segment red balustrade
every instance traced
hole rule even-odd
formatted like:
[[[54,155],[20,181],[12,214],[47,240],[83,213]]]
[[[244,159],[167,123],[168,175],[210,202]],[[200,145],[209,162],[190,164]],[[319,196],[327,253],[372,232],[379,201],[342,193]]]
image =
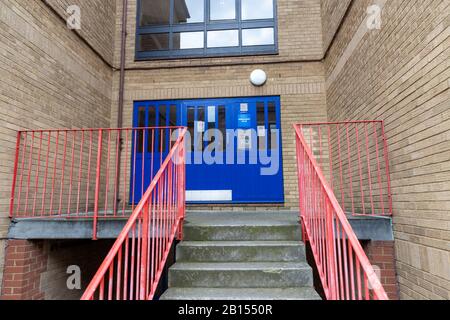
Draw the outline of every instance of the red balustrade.
[[[305,138],[302,125],[295,125],[296,137],[296,146],[298,173],[299,202],[304,240],[309,242],[327,300],[384,300],[389,299],[374,269],[370,263],[348,221],[345,213],[338,201],[321,168]]]

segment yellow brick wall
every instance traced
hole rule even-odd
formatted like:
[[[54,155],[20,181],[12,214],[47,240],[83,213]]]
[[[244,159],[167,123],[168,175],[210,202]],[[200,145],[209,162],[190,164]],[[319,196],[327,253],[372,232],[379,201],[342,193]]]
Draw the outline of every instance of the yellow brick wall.
[[[76,31],[111,65],[113,61],[116,15],[116,0],[43,0],[47,3],[62,17],[66,19],[71,15],[66,11],[69,6],[75,5],[80,8],[81,22],[81,29]]]
[[[321,3],[323,38],[323,43],[324,53],[329,48],[336,33],[352,0],[322,0]]]
[[[98,127],[109,126],[110,122],[111,102],[112,70],[74,33],[66,28],[65,23],[51,11],[43,1],[13,0],[1,0],[0,5],[0,209],[0,238],[5,237],[9,223],[8,210],[15,148],[16,130],[22,129]]]
[[[398,277],[402,299],[450,299],[450,174],[450,111],[449,78],[450,74],[449,1],[416,0],[404,1],[397,0],[379,1],[360,0],[354,1],[348,16],[325,61],[328,115],[330,120],[363,119],[385,119],[389,145],[394,211],[394,228]],[[381,30],[368,31],[365,24],[367,7],[375,2],[383,6]]]

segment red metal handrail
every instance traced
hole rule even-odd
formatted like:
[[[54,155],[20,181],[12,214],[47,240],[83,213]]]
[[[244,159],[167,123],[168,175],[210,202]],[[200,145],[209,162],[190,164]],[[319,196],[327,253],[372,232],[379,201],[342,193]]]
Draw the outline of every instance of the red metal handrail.
[[[383,121],[345,121],[343,122],[322,122],[301,124],[300,128],[318,164],[327,178],[345,213],[350,213],[355,216],[391,216],[393,212],[387,142]]]
[[[179,137],[139,203],[134,210],[128,221],[81,298],[83,300],[149,300],[153,299],[169,253],[178,231],[178,238],[182,238],[182,226],[185,214],[185,152],[184,139],[187,129],[180,129]]]
[[[10,202],[10,218],[42,218],[93,219],[93,239],[97,236],[97,219],[128,218],[139,200],[152,177],[159,167],[174,143],[173,134],[182,127],[151,127],[147,128],[122,128],[29,130],[19,131],[17,135],[16,151]],[[138,161],[147,165],[140,165],[139,173],[136,168]],[[148,160],[146,153],[152,155]],[[136,190],[138,185],[140,190]]]
[[[309,241],[326,297],[330,300],[388,300],[387,295],[348,221],[344,212],[335,196],[311,150],[306,142],[301,125],[295,125],[299,196],[299,203],[304,239]]]

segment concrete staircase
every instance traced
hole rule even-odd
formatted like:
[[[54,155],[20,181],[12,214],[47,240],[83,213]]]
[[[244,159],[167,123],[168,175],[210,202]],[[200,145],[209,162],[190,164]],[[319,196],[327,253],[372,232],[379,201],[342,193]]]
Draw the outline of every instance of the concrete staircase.
[[[161,300],[315,300],[320,298],[313,288],[313,277],[311,268],[306,262],[304,245],[300,242],[301,232],[296,213],[266,212],[250,213],[206,212],[202,213],[188,213],[184,229],[185,240],[176,247],[176,262],[169,270],[169,289],[162,295]]]

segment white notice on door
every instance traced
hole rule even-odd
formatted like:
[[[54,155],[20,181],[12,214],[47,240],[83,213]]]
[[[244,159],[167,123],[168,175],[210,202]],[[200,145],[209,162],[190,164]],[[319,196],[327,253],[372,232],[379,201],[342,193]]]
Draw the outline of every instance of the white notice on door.
[[[205,132],[205,122],[203,121],[197,121],[196,124],[197,132],[200,133],[201,133]]]
[[[257,130],[258,137],[265,137],[266,135],[266,131],[265,126],[259,126],[258,125]]]
[[[214,106],[208,106],[208,123],[215,123],[216,121],[216,107]]]
[[[252,144],[251,137],[251,130],[238,130],[238,149],[241,150],[248,150],[250,149]]]

